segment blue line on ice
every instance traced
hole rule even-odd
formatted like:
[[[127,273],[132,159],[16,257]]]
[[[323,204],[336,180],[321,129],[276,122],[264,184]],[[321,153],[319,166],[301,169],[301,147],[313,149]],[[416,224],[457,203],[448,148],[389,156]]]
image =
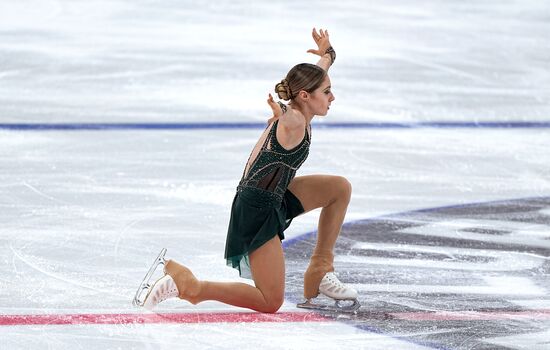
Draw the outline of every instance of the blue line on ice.
[[[265,128],[267,123],[251,122],[208,122],[204,123],[198,122],[177,122],[173,123],[0,123],[0,130],[35,131],[60,130],[70,131],[93,130],[178,130],[201,129],[250,129]],[[401,123],[397,122],[350,122],[328,123],[316,123],[315,128],[355,128],[378,129],[399,129],[422,128],[550,128],[550,122],[522,121],[496,121],[492,122],[460,121],[453,122],[445,121],[435,122],[405,122]]]

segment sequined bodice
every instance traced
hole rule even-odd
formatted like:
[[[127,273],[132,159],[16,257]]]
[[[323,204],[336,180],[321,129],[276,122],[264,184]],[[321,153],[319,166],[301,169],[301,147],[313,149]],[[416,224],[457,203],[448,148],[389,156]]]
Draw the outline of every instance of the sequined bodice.
[[[246,167],[238,188],[254,188],[263,190],[272,193],[280,201],[283,197],[291,180],[293,179],[298,169],[306,159],[309,153],[310,137],[308,130],[306,129],[304,137],[300,144],[288,151],[280,145],[276,137],[276,133],[278,121],[275,121],[258,154],[246,173]]]

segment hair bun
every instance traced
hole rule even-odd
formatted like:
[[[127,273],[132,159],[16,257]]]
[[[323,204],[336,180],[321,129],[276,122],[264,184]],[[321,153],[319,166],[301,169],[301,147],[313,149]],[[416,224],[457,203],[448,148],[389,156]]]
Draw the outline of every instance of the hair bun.
[[[287,79],[283,79],[280,83],[276,84],[275,89],[275,91],[280,99],[287,101],[292,99],[292,95]]]

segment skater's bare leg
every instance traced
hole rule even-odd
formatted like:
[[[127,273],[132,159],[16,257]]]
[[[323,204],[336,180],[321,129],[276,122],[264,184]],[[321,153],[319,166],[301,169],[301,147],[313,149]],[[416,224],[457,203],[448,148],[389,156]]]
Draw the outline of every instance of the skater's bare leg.
[[[189,301],[194,304],[208,300],[216,300],[230,305],[247,308],[257,311],[270,313],[275,312],[279,309],[284,300],[284,276],[285,270],[282,246],[279,238],[276,236],[249,255],[249,258],[255,287],[245,283],[233,282],[225,282],[197,281],[192,293],[180,293],[180,297]],[[184,283],[179,283],[178,279],[174,278],[180,291],[186,288]]]
[[[308,175],[294,178],[289,185],[288,188],[293,194],[297,196],[306,212],[322,207],[318,228],[318,237],[315,252],[329,251],[332,252],[341,229],[351,196],[351,185],[348,180],[343,177],[327,175]]]
[[[322,208],[319,220],[317,242],[311,258],[309,266],[304,276],[304,296],[308,299],[317,296],[320,282],[324,275],[328,272],[333,271],[333,250],[346,214],[347,209],[351,196],[351,184],[344,178],[339,176],[321,175],[308,175],[294,178],[288,188],[293,194],[297,196],[306,212],[319,208]]]

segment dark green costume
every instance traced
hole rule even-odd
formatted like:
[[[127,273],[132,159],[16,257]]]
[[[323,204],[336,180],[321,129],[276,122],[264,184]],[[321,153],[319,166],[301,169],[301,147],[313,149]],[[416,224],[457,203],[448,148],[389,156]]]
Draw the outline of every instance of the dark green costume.
[[[310,143],[310,134],[306,128],[304,138],[299,145],[290,150],[284,149],[277,140],[276,135],[278,119],[273,124],[259,153],[247,172],[243,174],[233,201],[226,243],[225,256],[228,265],[239,270],[240,277],[250,278],[249,254],[277,235],[282,241],[284,237],[284,231],[290,224],[293,218],[305,212],[298,198],[287,189],[297,170],[308,156]]]

